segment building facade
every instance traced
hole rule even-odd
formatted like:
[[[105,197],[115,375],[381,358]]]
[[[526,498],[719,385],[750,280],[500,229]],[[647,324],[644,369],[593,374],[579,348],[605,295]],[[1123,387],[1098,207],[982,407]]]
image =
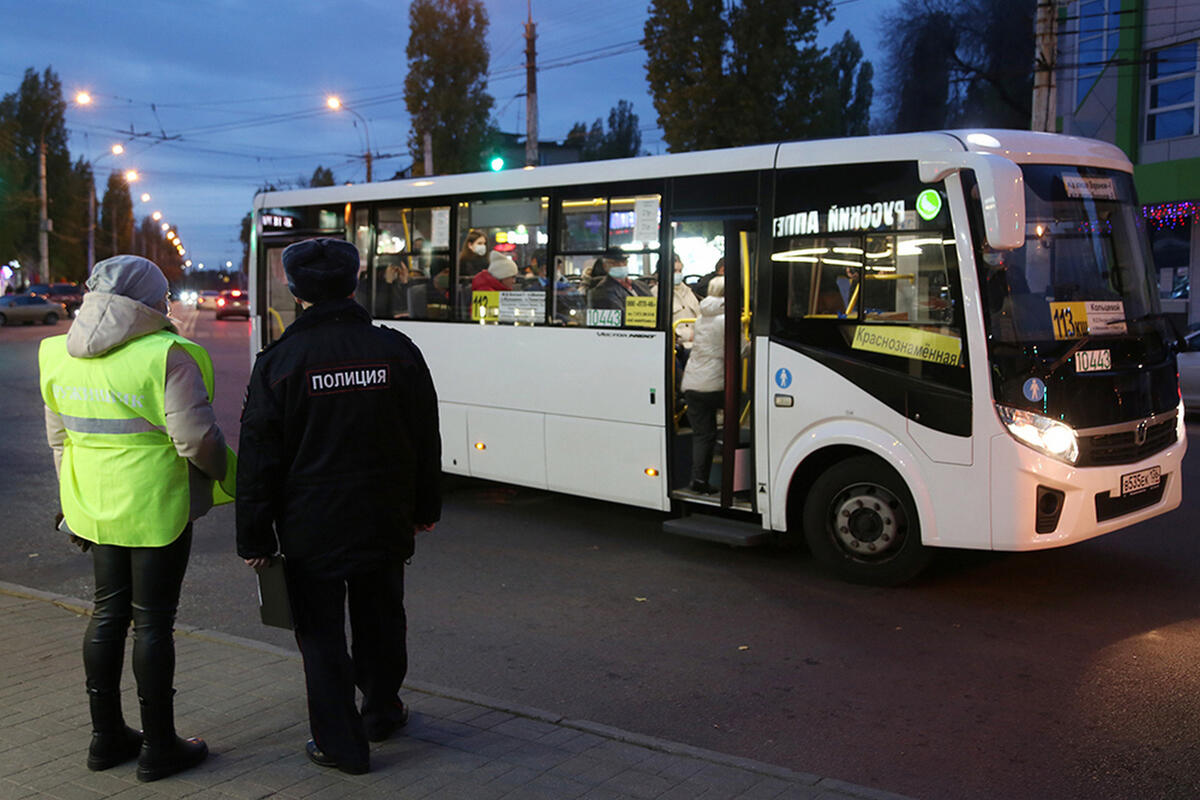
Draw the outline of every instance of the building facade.
[[[1073,0],[1058,3],[1056,82],[1059,131],[1064,133],[1106,140],[1121,147],[1135,165],[1134,179],[1144,208],[1165,310],[1192,325],[1200,319],[1200,246],[1200,18],[1200,0]]]

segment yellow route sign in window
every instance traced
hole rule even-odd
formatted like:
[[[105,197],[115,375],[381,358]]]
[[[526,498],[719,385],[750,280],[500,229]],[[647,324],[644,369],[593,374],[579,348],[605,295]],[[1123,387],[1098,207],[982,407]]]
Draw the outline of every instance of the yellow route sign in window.
[[[472,295],[471,316],[472,321],[494,322],[499,319],[500,291],[474,291]]]
[[[625,315],[625,325],[631,327],[654,328],[656,324],[656,313],[657,299],[653,297],[630,296],[626,298]]]
[[[861,325],[856,328],[852,344],[852,348],[955,366],[961,365],[961,338],[932,332],[916,328],[898,327],[881,327]]]

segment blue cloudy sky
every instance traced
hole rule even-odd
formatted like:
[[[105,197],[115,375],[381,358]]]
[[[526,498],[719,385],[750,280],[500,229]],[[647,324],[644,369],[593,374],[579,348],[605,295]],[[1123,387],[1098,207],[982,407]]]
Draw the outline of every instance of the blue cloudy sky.
[[[350,116],[325,110],[325,95],[335,92],[367,119],[372,151],[387,156],[375,161],[375,178],[390,176],[410,163],[406,144],[410,123],[403,99],[409,3],[392,0],[291,0],[285,4],[239,0],[36,0],[0,0],[0,94],[17,90],[25,68],[54,68],[68,96],[83,88],[95,97],[90,108],[71,107],[67,115],[72,156],[94,159],[100,185],[113,167],[137,167],[143,177],[137,188],[153,198],[138,213],[160,210],[178,229],[192,259],[214,265],[240,259],[239,223],[259,185],[310,176],[317,164],[331,168],[338,181],[365,179],[363,133]],[[645,79],[643,51],[639,46],[648,0],[531,0],[538,31],[540,138],[563,139],[573,123],[604,117],[621,98],[632,102],[641,122],[645,150],[665,153]],[[523,28],[529,0],[487,0],[491,62],[489,90],[496,100],[495,115],[502,130],[524,132]],[[849,28],[875,59],[880,35],[875,17],[894,0],[835,0],[837,18],[821,34],[820,43],[828,47]],[[128,150],[120,158],[107,154],[111,144],[120,141]]]

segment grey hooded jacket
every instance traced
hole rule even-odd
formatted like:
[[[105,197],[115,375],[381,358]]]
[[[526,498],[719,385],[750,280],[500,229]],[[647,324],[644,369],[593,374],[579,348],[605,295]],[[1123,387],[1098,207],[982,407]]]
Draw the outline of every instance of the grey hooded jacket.
[[[180,456],[189,460],[190,498],[189,521],[201,516],[212,507],[212,480],[224,477],[226,454],[225,441],[208,398],[202,375],[194,359],[182,347],[172,346],[167,357],[164,407],[167,432]],[[67,335],[67,352],[78,359],[98,357],[128,340],[163,329],[175,330],[164,313],[129,297],[104,291],[92,291],[87,294]],[[67,436],[61,416],[47,407],[45,413],[47,440],[54,453],[56,473],[61,465],[62,449]]]

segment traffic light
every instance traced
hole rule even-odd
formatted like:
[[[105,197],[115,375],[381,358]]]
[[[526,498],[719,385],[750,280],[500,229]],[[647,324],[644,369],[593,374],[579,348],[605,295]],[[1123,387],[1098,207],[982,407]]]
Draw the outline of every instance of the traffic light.
[[[491,170],[497,172],[503,170],[505,164],[504,157],[497,155],[491,158],[489,165]]]

